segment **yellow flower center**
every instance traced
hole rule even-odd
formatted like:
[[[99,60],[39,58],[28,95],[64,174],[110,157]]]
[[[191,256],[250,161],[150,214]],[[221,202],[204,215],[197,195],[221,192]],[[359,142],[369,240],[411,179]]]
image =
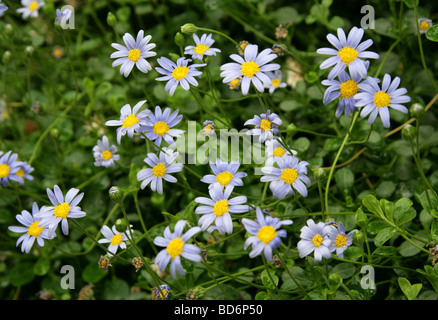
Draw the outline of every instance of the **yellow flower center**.
[[[228,212],[228,201],[226,200],[220,200],[216,202],[213,208],[213,213],[217,216],[219,217],[224,215],[224,214]]]
[[[199,44],[195,47],[194,52],[197,54],[203,55],[205,51],[209,50],[211,48],[207,46],[206,45],[201,43],[202,44]]]
[[[348,239],[347,236],[340,234],[338,234],[335,239],[335,241],[334,243],[337,248],[340,248],[345,246],[347,242]]]
[[[342,83],[341,84],[340,89],[341,97],[344,98],[350,98],[354,96],[358,91],[359,89],[356,82],[352,80],[349,80]]]
[[[10,167],[6,164],[0,164],[0,178],[4,178],[9,176],[10,171]]]
[[[233,89],[237,88],[240,84],[241,80],[240,78],[236,78],[236,79],[231,80],[229,83],[231,89]]]
[[[38,6],[38,1],[33,1],[29,4],[28,8],[29,10],[33,12],[33,11],[37,10]]]
[[[377,108],[378,107],[386,107],[390,105],[391,100],[390,96],[386,93],[382,91],[380,91],[374,94],[374,102]]]
[[[15,174],[20,177],[23,178],[25,174],[24,170],[21,168],[15,173]]]
[[[279,147],[278,147],[273,150],[273,154],[274,158],[275,156],[282,157],[285,153],[286,152],[283,148]]]
[[[298,175],[297,170],[292,168],[285,168],[287,169],[283,169],[280,177],[285,183],[290,185],[291,184],[297,179]]]
[[[118,233],[114,235],[111,240],[111,245],[118,245],[123,242],[122,235],[119,233]]]
[[[223,186],[224,186],[228,185],[233,178],[233,174],[227,171],[225,171],[220,173],[219,173],[216,178],[217,183],[218,182]]]
[[[274,87],[278,87],[280,85],[281,81],[279,78],[275,78],[277,79],[273,79],[272,82],[272,86]]]
[[[271,121],[264,119],[261,120],[260,128],[265,131],[267,131],[271,129],[272,128],[272,124]]]
[[[206,134],[210,134],[211,133],[213,129],[212,128],[212,124],[208,124],[202,129],[204,129],[204,133]]]
[[[423,31],[427,31],[429,29],[430,25],[431,24],[427,21],[422,21],[420,24],[420,29]]]
[[[139,120],[136,116],[135,114],[131,114],[128,116],[123,120],[122,127],[126,128],[127,127],[131,127],[139,122]]]
[[[168,132],[170,130],[168,125],[166,122],[162,121],[159,121],[155,123],[153,129],[154,133],[155,133],[160,136],[162,136]]]
[[[176,238],[172,240],[171,240],[168,245],[167,248],[167,252],[171,257],[173,259],[180,255],[182,253],[184,244],[183,240],[180,238]]]
[[[186,77],[189,71],[189,68],[184,66],[178,66],[180,67],[176,67],[172,72],[172,75],[174,79],[178,81]]]
[[[112,157],[112,152],[108,150],[106,150],[101,153],[102,157],[103,160],[106,161],[110,160]]]
[[[277,234],[274,227],[268,225],[261,228],[260,229],[257,235],[258,239],[263,242],[263,243],[268,244],[275,238]]]
[[[64,202],[64,203],[57,205],[54,210],[54,214],[57,218],[61,218],[63,219],[67,218],[68,214],[70,210],[70,205]]]
[[[338,55],[341,59],[345,66],[348,66],[349,63],[355,60],[358,56],[358,52],[357,50],[350,47],[345,47],[340,50],[339,49]]]
[[[165,175],[166,171],[166,165],[165,167],[164,163],[159,163],[153,167],[152,172],[155,177],[163,177]]]
[[[39,221],[34,221],[29,227],[27,233],[30,235],[35,237],[35,238],[39,237],[41,233],[44,229],[44,227],[39,227]]]
[[[243,75],[248,77],[251,78],[258,72],[260,71],[259,65],[256,62],[252,61],[247,61],[249,62],[244,62],[241,67],[241,71]]]
[[[62,57],[63,55],[63,50],[59,48],[55,48],[53,51],[53,56],[58,59]]]
[[[141,51],[138,49],[133,49],[129,51],[128,55],[128,59],[134,62],[137,62],[139,60],[141,55]]]
[[[319,247],[321,246],[323,241],[323,237],[319,234],[317,234],[312,238],[312,242],[315,247]]]

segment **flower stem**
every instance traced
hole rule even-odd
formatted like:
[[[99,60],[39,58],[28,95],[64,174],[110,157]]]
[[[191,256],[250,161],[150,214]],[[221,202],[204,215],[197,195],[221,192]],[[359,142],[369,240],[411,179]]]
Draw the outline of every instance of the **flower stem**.
[[[330,184],[336,164],[347,142],[355,123],[356,122],[360,112],[356,112],[354,115],[349,128],[338,151],[330,169],[326,185],[325,196],[325,209],[327,213],[329,213],[328,194],[329,194]]]

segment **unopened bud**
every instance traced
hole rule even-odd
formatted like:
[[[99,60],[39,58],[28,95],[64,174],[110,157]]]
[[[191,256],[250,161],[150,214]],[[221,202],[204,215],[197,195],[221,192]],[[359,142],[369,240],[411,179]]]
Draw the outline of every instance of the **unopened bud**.
[[[34,48],[31,46],[27,46],[25,49],[25,53],[27,57],[31,57],[32,56],[34,52]]]
[[[314,176],[319,179],[326,177],[326,170],[325,170],[322,168],[318,168],[313,171]]]
[[[412,141],[414,138],[415,140],[416,132],[416,128],[413,126],[409,124],[406,124],[402,129],[401,134],[403,139],[410,141]]]
[[[124,198],[124,194],[122,190],[118,187],[116,186],[112,186],[109,191],[109,195],[112,201],[113,201],[116,203],[120,203],[122,202]]]
[[[11,56],[11,52],[8,50],[6,51],[5,51],[2,57],[2,60],[3,64],[8,64],[10,61]]]
[[[185,39],[183,34],[179,32],[177,32],[175,36],[175,42],[179,47],[183,47],[185,42]]]
[[[127,228],[128,228],[128,224],[125,219],[117,219],[115,223],[115,228],[118,232],[122,233],[126,232]]]
[[[117,18],[116,17],[112,12],[108,12],[107,18],[107,22],[109,26],[113,27],[115,26],[117,22]]]
[[[181,28],[181,33],[186,34],[191,34],[195,33],[198,29],[193,23],[186,23],[188,24],[184,24]]]
[[[414,103],[410,108],[409,112],[410,112],[411,117],[419,119],[417,118],[419,118],[423,117],[425,113],[425,108],[422,104],[418,103]]]
[[[6,24],[5,27],[5,34],[9,36],[13,34],[14,32],[14,27],[10,24]]]

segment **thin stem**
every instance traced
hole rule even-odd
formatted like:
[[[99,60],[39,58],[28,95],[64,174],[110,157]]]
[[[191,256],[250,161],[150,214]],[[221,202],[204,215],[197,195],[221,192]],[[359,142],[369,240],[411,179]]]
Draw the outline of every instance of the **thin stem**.
[[[329,212],[328,197],[330,186],[330,184],[336,164],[347,142],[352,130],[355,123],[359,115],[359,112],[356,112],[354,115],[349,128],[340,147],[338,151],[330,169],[326,185],[325,196],[325,208],[327,212]]]

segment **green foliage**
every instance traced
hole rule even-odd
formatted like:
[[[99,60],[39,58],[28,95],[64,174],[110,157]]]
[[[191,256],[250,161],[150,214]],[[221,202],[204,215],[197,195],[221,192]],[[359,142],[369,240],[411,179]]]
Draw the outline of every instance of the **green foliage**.
[[[21,6],[19,1],[3,0],[9,8],[0,19],[1,76],[0,97],[0,153],[11,151],[34,168],[33,179],[0,187],[0,299],[54,299],[149,300],[158,298],[155,289],[163,284],[170,286],[168,299],[289,300],[368,300],[402,299],[415,300],[438,299],[438,195],[438,137],[436,105],[438,64],[434,46],[438,39],[438,21],[423,34],[418,34],[418,18],[432,18],[438,7],[434,1],[407,0],[371,3],[375,11],[374,29],[366,29],[363,40],[372,39],[374,44],[369,50],[379,53],[380,58],[370,61],[368,75],[381,79],[385,73],[399,77],[411,100],[408,114],[390,108],[391,128],[385,128],[379,118],[372,124],[356,113],[335,117],[339,99],[323,104],[328,70],[319,66],[328,57],[315,53],[318,48],[331,47],[326,36],[342,27],[346,32],[361,23],[363,2],[332,0],[304,1],[203,1],[169,0],[83,1],[75,7],[75,29],[54,27],[55,11],[61,2],[49,1],[39,10],[39,17],[23,20],[16,10]],[[199,179],[211,172],[211,166],[200,160],[209,142],[223,154],[225,150],[201,133],[204,120],[214,120],[216,131],[235,129],[230,135],[244,141],[245,121],[268,110],[277,113],[282,121],[278,135],[299,160],[308,162],[307,175],[311,181],[305,197],[296,191],[282,199],[275,198],[269,183],[260,181],[262,163],[255,158],[241,164],[239,171],[247,173],[242,186],[235,187],[231,197],[246,196],[250,212],[232,214],[233,234],[224,234],[210,230],[197,233],[189,242],[201,249],[201,263],[182,258],[185,276],[171,277],[169,267],[162,273],[154,263],[160,249],[153,241],[182,220],[188,222],[185,231],[198,225],[196,197],[209,197],[208,185]],[[183,118],[176,128],[186,131],[181,156],[188,161],[181,172],[173,173],[178,183],[164,182],[163,194],[139,186],[138,173],[149,166],[144,160],[148,153],[160,154],[150,140],[136,133],[132,139],[123,136],[121,144],[116,144],[116,128],[105,125],[106,121],[119,119],[121,107],[147,99],[144,107],[153,110],[157,105],[179,111]],[[21,252],[20,234],[7,228],[20,225],[15,217],[24,210],[31,212],[32,204],[52,206],[46,192],[58,184],[64,192],[75,187],[85,194],[79,206],[87,215],[80,219],[68,219],[69,235],[57,229],[55,238],[44,241],[44,246],[34,243],[29,253]],[[273,62],[279,64],[286,87],[260,93],[251,85],[247,96],[223,83],[221,65],[231,62],[230,55],[238,53],[236,44],[245,40],[258,46],[259,52],[274,45],[284,45],[284,51]],[[157,58],[166,57],[174,61],[184,54],[184,47],[194,44],[192,33],[211,34],[221,52],[206,59],[198,85],[187,91],[180,87],[170,97],[163,82],[157,81]],[[343,253],[332,250],[330,258],[317,261],[314,252],[302,258],[298,249],[303,228],[308,220],[344,227],[351,240]],[[244,247],[252,234],[243,225],[243,219],[255,219],[256,206],[281,220],[292,220],[293,224],[280,226],[287,234],[273,251],[273,260],[268,262],[263,254],[249,258],[253,246]],[[124,34],[136,35],[140,29],[151,35],[157,57],[147,58],[153,69],[145,74],[135,67],[127,78],[120,74],[120,67],[112,67],[113,43],[123,43]],[[114,167],[94,166],[93,146],[106,135],[121,157]],[[133,241],[126,241],[127,247],[111,255],[101,228],[105,225],[120,230],[133,225]],[[376,289],[363,287],[364,267],[374,268]],[[232,161],[248,155],[240,145],[238,150],[226,147]],[[74,289],[61,286],[65,278],[75,282]],[[73,266],[74,274],[61,273],[62,266]],[[60,49],[61,56],[54,57],[54,49]],[[420,113],[410,107],[422,105]]]

